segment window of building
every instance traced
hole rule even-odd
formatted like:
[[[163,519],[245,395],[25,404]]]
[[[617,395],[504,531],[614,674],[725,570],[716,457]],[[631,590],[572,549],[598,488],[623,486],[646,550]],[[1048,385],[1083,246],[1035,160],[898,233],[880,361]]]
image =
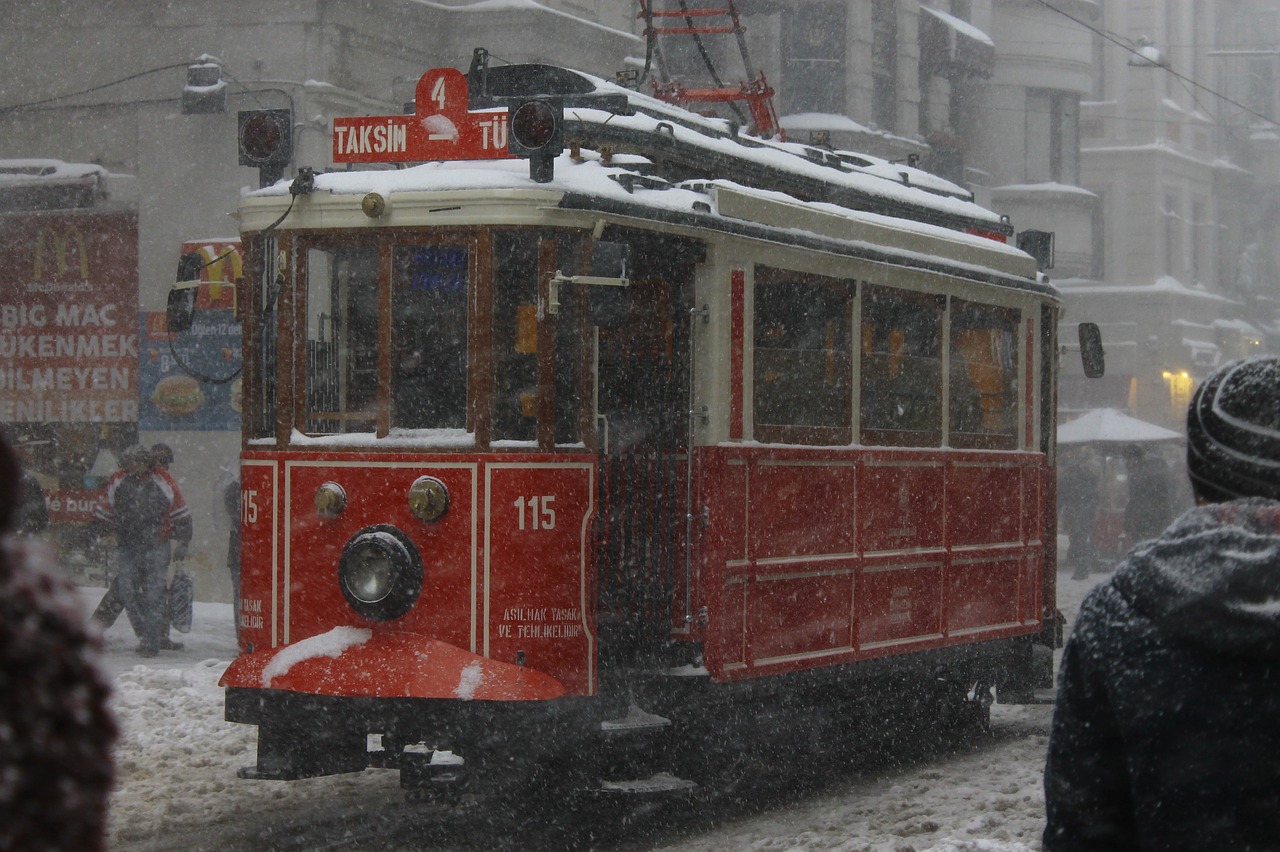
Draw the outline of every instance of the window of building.
[[[812,112],[839,115],[847,112],[845,81],[846,71],[846,21],[847,9],[844,2],[823,2],[806,4],[803,14],[790,14],[781,16],[782,71],[781,96],[786,111],[790,113]]]
[[[1164,201],[1164,272],[1177,278],[1180,274],[1178,267],[1178,254],[1181,246],[1180,231],[1182,220],[1180,213],[1180,207],[1177,196],[1172,194],[1166,194]]]
[[[758,266],[755,272],[754,309],[754,434],[757,440],[791,443],[848,444],[852,439],[852,301],[855,290],[854,282]]]
[[[1077,94],[1058,90],[1029,89],[1027,93],[1025,121],[1026,143],[1026,181],[1030,183],[1057,182],[1075,186],[1079,177],[1078,157],[1079,149],[1079,99]]]
[[[897,127],[897,45],[898,33],[896,0],[873,0],[872,15],[873,118],[881,129],[892,130]]]

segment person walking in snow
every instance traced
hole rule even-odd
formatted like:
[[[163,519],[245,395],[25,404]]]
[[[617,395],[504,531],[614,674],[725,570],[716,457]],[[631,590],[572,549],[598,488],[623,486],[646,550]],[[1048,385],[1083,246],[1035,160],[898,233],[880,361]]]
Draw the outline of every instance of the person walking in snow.
[[[55,568],[46,545],[14,535],[21,511],[19,467],[6,443],[0,438],[0,850],[58,850],[92,852],[104,849],[107,803],[114,776],[112,749],[118,730],[109,709],[109,682],[98,665],[98,636],[88,628],[76,587]]]
[[[165,603],[165,594],[170,558],[181,560],[185,557],[192,534],[191,514],[176,483],[165,471],[153,469],[151,455],[142,447],[136,445],[125,450],[121,457],[122,467],[109,478],[95,507],[95,522],[115,533],[119,550],[117,584],[118,593],[140,642],[137,650],[141,657],[154,657],[166,642],[168,619]],[[178,542],[171,555],[171,539]]]
[[[1280,848],[1280,651],[1280,357],[1266,356],[1228,363],[1210,375],[1193,396],[1187,420],[1187,465],[1197,504],[1157,536],[1132,550],[1109,579],[1092,590],[1083,603],[1063,656],[1044,778],[1047,818],[1043,839],[1044,850],[1256,850]]]
[[[111,580],[92,617],[104,631],[111,627],[126,607],[119,586],[118,572]],[[174,461],[173,451],[166,443],[155,443],[147,456],[153,473],[167,481],[169,487],[178,494],[178,485],[169,472],[169,467]],[[169,602],[171,588],[166,580],[165,596],[161,606],[163,624],[159,644],[159,650],[184,650],[184,644],[171,639],[170,607]],[[186,556],[186,544],[180,540],[179,548],[173,555],[173,560],[180,563]],[[173,539],[176,532],[173,525],[166,525],[167,535]],[[135,632],[139,639],[143,638],[135,626]]]

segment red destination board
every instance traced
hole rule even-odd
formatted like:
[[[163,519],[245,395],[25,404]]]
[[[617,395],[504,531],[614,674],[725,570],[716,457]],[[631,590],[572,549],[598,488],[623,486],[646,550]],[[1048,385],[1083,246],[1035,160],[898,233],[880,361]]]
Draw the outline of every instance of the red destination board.
[[[468,111],[468,82],[461,72],[452,68],[431,69],[420,78],[415,91],[415,114],[409,115],[347,117],[334,119],[333,138],[333,162],[373,163],[487,159],[508,158],[507,136],[508,117],[506,108]]]

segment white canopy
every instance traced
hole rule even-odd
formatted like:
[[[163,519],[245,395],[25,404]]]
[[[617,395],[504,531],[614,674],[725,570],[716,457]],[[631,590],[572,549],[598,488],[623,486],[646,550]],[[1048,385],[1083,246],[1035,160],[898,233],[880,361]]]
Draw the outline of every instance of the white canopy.
[[[1101,442],[1118,443],[1142,443],[1179,440],[1184,437],[1181,433],[1132,417],[1118,409],[1093,409],[1058,428],[1058,444],[1080,444]]]

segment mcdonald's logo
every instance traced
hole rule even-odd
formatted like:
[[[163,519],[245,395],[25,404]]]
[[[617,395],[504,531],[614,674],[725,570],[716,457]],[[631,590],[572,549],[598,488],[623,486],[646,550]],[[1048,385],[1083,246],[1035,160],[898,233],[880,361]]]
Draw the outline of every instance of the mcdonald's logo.
[[[236,283],[243,278],[243,260],[239,243],[221,242],[196,246],[190,243],[183,244],[183,252],[193,252],[200,256],[202,264],[200,275],[201,284],[197,297],[197,309],[226,308],[237,309],[237,298]]]
[[[73,226],[50,226],[40,230],[36,239],[33,281],[46,280],[46,274],[53,278],[55,269],[57,278],[64,278],[72,264],[67,261],[73,258],[78,258],[79,279],[87,280],[89,276],[88,252],[83,233]],[[77,254],[69,254],[73,249]],[[46,271],[46,261],[50,262]]]
[[[234,244],[225,243],[216,245],[204,245],[198,250],[205,265],[202,276],[207,281],[211,283],[222,282],[232,284],[243,276],[243,266],[239,246]]]

